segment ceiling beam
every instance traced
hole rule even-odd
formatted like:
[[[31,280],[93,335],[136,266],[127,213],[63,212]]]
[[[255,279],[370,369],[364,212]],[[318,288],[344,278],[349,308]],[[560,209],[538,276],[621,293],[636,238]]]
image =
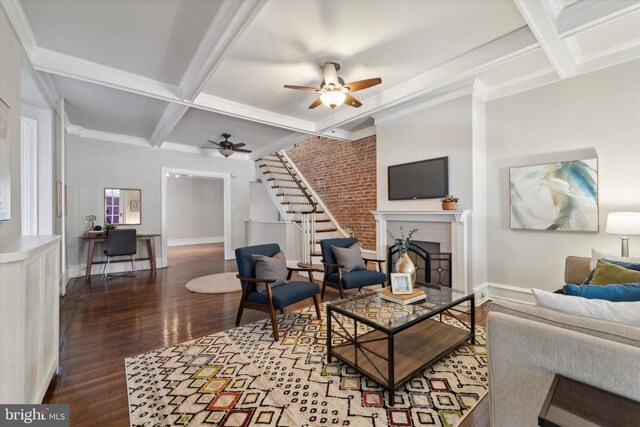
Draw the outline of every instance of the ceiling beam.
[[[240,36],[264,5],[267,0],[247,0],[243,1],[229,0],[224,0],[204,36],[181,80],[179,87],[182,100],[192,103],[204,87],[224,58],[229,48]],[[161,146],[166,140],[188,110],[188,106],[171,104],[165,110],[152,135],[150,142],[153,146]]]
[[[564,8],[557,17],[556,24],[556,30],[560,38],[565,38],[620,17],[637,10],[640,9],[640,2],[636,0],[619,0],[617,1],[579,1]]]
[[[541,46],[547,57],[560,77],[563,78],[569,77],[577,74],[577,68],[570,52],[558,34],[554,20],[554,17],[550,16],[539,2],[527,0],[514,0],[517,7]]]

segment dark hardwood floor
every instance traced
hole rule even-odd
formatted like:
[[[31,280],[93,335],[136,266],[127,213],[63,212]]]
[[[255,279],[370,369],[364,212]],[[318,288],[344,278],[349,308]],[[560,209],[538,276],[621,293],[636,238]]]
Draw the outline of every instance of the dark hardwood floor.
[[[93,276],[90,284],[76,278],[69,284],[66,297],[61,298],[60,327],[61,332],[60,373],[52,382],[44,399],[44,403],[64,403],[70,405],[71,426],[129,426],[124,358],[169,345],[234,327],[240,293],[224,294],[197,294],[189,292],[183,285],[189,280],[203,275],[237,270],[235,261],[224,261],[222,243],[169,248],[169,268],[158,270],[155,277],[148,271],[140,271],[137,277],[117,278],[105,283],[100,276]],[[488,397],[463,421],[462,427],[489,426]],[[245,310],[242,320],[243,324],[266,318],[268,314],[253,310]],[[485,325],[486,304],[478,309],[476,318],[479,325]],[[324,301],[338,298],[337,291],[328,288]],[[308,305],[304,302],[286,309],[295,310]]]

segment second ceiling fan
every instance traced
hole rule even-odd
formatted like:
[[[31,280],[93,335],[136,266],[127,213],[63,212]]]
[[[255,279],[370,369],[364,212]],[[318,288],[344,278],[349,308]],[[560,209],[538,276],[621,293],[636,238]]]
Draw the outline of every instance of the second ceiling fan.
[[[308,107],[313,109],[323,104],[333,109],[344,103],[353,107],[359,107],[363,104],[349,93],[375,86],[382,82],[382,78],[374,78],[357,81],[346,84],[342,78],[338,77],[337,73],[340,69],[340,64],[333,62],[325,62],[323,66],[323,79],[319,89],[305,86],[284,85],[285,88],[319,93],[320,97]]]

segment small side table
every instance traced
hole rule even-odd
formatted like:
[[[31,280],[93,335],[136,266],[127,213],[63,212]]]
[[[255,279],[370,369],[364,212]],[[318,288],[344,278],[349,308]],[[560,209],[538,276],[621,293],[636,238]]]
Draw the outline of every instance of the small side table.
[[[538,426],[543,427],[593,427],[597,426],[616,427],[625,427],[636,425],[640,419],[640,403],[629,399],[574,380],[556,374],[544,402],[538,417]]]

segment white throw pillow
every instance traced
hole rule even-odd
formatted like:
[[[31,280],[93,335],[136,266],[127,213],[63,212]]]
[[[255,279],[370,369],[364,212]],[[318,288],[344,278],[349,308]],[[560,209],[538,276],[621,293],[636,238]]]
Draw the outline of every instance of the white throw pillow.
[[[592,249],[592,255],[590,263],[590,269],[593,270],[596,266],[598,260],[602,259],[614,261],[618,261],[632,263],[640,263],[640,257],[623,257],[605,253]]]
[[[530,288],[539,306],[567,314],[612,321],[640,327],[640,302],[615,302],[558,294],[537,289]]]

